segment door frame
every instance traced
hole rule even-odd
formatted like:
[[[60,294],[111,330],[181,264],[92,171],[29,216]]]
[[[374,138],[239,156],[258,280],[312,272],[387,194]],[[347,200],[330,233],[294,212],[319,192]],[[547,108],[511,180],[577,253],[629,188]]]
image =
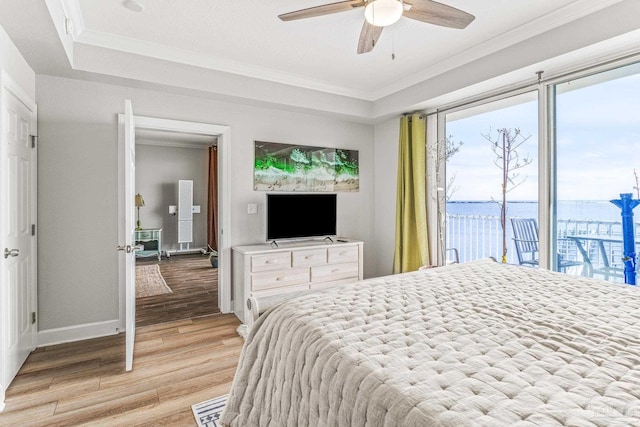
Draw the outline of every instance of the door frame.
[[[4,69],[0,67],[0,115],[4,114],[5,102],[4,90],[10,93],[23,104],[31,111],[30,135],[37,137],[37,106],[35,102],[22,88]],[[37,254],[38,236],[37,231],[33,238],[30,255],[32,262],[28,274],[30,279],[28,285],[28,297],[29,312],[36,313],[36,321],[30,324],[31,344],[32,351],[37,345],[38,316],[37,311],[37,273]],[[7,349],[7,322],[0,320],[0,413],[4,409],[6,389],[11,385],[2,383],[7,369],[6,363],[9,361],[6,353]],[[33,166],[30,178],[31,182],[29,200],[31,208],[29,222],[37,226],[37,153],[38,147],[36,143],[32,150],[32,158]],[[2,279],[3,267],[0,265],[0,316],[11,311],[7,305],[9,302],[5,294],[6,287]],[[7,195],[1,191],[5,184],[0,174],[0,206],[5,205]],[[0,145],[0,156],[4,155],[5,149]],[[4,221],[3,215],[0,211],[0,221]],[[4,131],[0,122],[0,131]],[[5,119],[1,116],[0,121]]]
[[[231,238],[230,215],[230,173],[231,127],[222,125],[183,121],[168,119],[134,115],[136,129],[167,131],[181,133],[197,134],[217,137],[218,154],[218,192],[219,196],[218,217],[219,221],[218,238],[219,245],[218,252],[218,304],[222,313],[232,313],[231,294],[231,250],[230,246]],[[124,241],[126,231],[123,226],[125,213],[124,165],[124,115],[119,113],[118,118],[119,129],[118,148],[118,241]],[[119,289],[120,301],[119,308],[121,330],[124,330],[126,299],[125,290],[124,263],[119,260]]]

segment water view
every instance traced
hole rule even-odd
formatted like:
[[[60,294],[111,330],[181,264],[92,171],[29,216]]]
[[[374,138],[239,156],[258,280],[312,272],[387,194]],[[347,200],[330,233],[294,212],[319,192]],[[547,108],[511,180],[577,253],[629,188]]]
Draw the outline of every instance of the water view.
[[[548,127],[551,131],[547,137],[539,138],[540,105],[536,89],[450,111],[445,114],[445,139],[438,142],[446,149],[441,157],[445,168],[445,178],[442,187],[446,201],[446,248],[456,248],[461,262],[487,257],[502,258],[503,236],[500,222],[501,205],[495,201],[506,201],[507,263],[521,264],[514,245],[512,218],[530,218],[515,225],[529,223],[527,236],[515,239],[532,251],[531,257],[538,257],[539,234],[548,230],[541,230],[537,202],[541,187],[546,196],[555,198],[556,222],[551,225],[552,244],[556,249],[554,256],[561,261],[553,267],[565,272],[619,281],[623,258],[621,211],[608,200],[620,198],[620,193],[631,193],[634,199],[640,198],[640,135],[637,118],[640,114],[640,97],[629,95],[640,93],[640,65],[634,64],[605,72],[558,83],[550,96],[555,108],[550,108]],[[635,238],[640,240],[640,209],[635,210]],[[541,155],[545,155],[545,163],[541,164]],[[549,144],[541,150],[540,143]]]

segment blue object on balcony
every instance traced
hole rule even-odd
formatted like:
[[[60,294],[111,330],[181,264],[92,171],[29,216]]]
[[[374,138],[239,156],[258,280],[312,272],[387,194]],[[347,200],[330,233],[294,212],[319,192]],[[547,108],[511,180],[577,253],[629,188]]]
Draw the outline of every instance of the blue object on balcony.
[[[640,200],[632,200],[632,193],[620,193],[620,200],[611,200],[610,202],[617,206],[621,209],[622,223],[624,256],[622,260],[624,264],[625,283],[632,285],[636,285],[636,263],[635,242],[633,218],[633,210],[640,202]]]

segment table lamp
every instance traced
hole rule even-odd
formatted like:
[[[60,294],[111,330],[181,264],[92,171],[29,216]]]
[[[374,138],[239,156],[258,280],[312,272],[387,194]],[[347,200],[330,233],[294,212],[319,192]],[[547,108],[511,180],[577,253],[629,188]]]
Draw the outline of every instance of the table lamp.
[[[140,211],[140,207],[146,206],[143,198],[138,192],[135,197],[135,205],[137,208],[137,217],[136,230],[141,230],[140,215],[139,217]]]

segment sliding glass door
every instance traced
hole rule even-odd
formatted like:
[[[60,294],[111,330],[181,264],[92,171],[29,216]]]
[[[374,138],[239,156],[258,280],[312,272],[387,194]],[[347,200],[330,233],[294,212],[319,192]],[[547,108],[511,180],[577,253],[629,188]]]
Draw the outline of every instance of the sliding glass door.
[[[441,189],[445,199],[446,212],[441,219],[444,225],[447,252],[449,261],[457,255],[460,262],[492,257],[499,261],[518,264],[537,265],[538,201],[538,102],[537,91],[530,91],[446,113],[445,136],[437,142],[441,147],[441,163],[446,170]],[[528,241],[523,245],[515,246],[523,241]]]
[[[621,198],[620,193],[631,193],[633,199],[640,199],[640,65],[634,64],[555,85],[555,150],[556,168],[555,233],[558,252],[566,259],[578,261],[575,266],[566,269],[569,274],[592,276],[613,281],[624,282],[623,265],[623,241],[621,209],[609,201]],[[636,239],[640,237],[640,207],[635,212],[635,231]]]

